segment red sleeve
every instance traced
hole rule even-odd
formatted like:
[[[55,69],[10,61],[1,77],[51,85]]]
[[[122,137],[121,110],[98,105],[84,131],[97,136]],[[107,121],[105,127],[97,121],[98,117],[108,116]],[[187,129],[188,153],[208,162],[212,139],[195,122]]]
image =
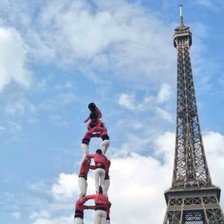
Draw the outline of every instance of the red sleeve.
[[[110,163],[111,165],[110,159],[109,161],[105,155],[105,160],[106,164],[105,162],[106,170],[109,174]]]
[[[80,205],[83,205],[88,199],[89,201],[89,199],[85,197],[81,197],[83,198],[78,199],[76,203]]]
[[[84,159],[81,164],[81,166],[85,166],[86,165],[88,160]]]
[[[91,199],[95,199],[95,195],[87,195],[86,194],[85,199],[90,200]]]
[[[94,154],[89,154],[88,153],[87,158],[94,158]]]

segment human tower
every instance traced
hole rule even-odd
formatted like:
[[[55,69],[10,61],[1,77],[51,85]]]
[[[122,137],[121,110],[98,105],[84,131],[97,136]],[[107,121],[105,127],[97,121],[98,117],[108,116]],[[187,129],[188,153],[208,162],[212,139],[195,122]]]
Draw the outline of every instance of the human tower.
[[[110,183],[109,171],[110,165],[110,161],[106,155],[107,150],[110,144],[110,140],[108,135],[107,130],[103,121],[101,112],[94,103],[90,103],[88,106],[90,113],[88,117],[84,122],[88,123],[87,124],[87,130],[82,140],[81,147],[83,151],[83,159],[81,163],[80,168],[78,180],[79,188],[79,197],[75,204],[74,224],[84,224],[84,216],[85,210],[90,209],[95,210],[94,224],[110,224],[110,210],[111,204],[108,198],[108,190]],[[95,188],[95,194],[87,195],[88,187],[87,181],[89,170],[94,170]],[[94,137],[101,138],[102,140],[98,149],[93,154],[89,153],[89,148],[90,140]],[[93,205],[84,205],[89,200],[93,200]]]

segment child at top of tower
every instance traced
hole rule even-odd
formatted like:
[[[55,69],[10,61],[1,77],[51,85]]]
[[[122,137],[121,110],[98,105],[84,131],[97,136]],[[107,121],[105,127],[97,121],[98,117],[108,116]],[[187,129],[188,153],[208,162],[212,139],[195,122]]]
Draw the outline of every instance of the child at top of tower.
[[[89,103],[88,107],[90,111],[90,114],[89,115],[84,122],[86,123],[87,121],[87,127],[91,121],[94,120],[100,120],[103,125],[104,123],[103,124],[102,114],[100,110],[96,105],[96,104],[92,102],[93,103]]]

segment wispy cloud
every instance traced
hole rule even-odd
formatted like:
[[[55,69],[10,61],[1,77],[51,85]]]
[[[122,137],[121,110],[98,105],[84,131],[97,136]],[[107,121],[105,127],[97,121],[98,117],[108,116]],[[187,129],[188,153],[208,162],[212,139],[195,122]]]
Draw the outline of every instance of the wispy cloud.
[[[36,108],[34,104],[32,103],[27,99],[22,96],[19,96],[17,99],[13,98],[14,99],[10,101],[12,102],[8,102],[5,107],[5,113],[10,116],[22,116],[26,114],[30,113],[32,114],[36,112]]]
[[[155,99],[154,100],[154,96],[149,96],[147,95],[143,97],[142,102],[140,100],[134,93],[121,93],[118,98],[118,103],[120,106],[130,110],[137,111],[142,111],[147,109],[147,107],[150,103],[154,103]]]
[[[62,201],[67,200],[73,197],[74,197],[75,193],[79,192],[78,191],[78,187],[76,183],[77,182],[78,176],[74,174],[74,175],[67,174],[63,173],[62,172],[59,176],[58,181],[57,183],[53,185],[51,190],[52,194],[55,199],[60,200]]]
[[[173,68],[175,55],[171,56],[173,51],[169,44],[169,32],[167,27],[170,24],[165,24],[154,15],[147,14],[142,7],[132,4],[128,4],[124,1],[116,1],[106,4],[101,1],[95,1],[93,5],[86,1],[75,1],[68,3],[57,1],[49,2],[39,15],[38,19],[39,25],[37,37],[42,46],[48,47],[50,52],[54,52],[55,58],[60,64],[73,65],[77,69],[84,72],[89,77],[96,79],[103,76],[108,78],[107,74],[109,71],[116,75],[115,78],[119,73],[119,78],[126,80],[143,81],[143,79],[149,81],[152,76],[159,81],[156,77],[156,73],[160,73],[165,78]],[[38,45],[33,42],[32,49],[38,49]],[[45,56],[52,55],[51,53],[46,53]],[[165,58],[161,63],[161,57]],[[152,51],[153,54],[147,53]]]
[[[213,8],[214,6],[214,1],[208,0],[199,0],[195,1],[199,4],[201,4],[201,5],[206,7],[209,8]]]
[[[163,119],[169,122],[173,122],[174,120],[174,119],[173,115],[168,112],[165,110],[159,107],[156,107],[156,114]]]
[[[12,82],[14,82],[25,87],[29,87],[31,83],[31,74],[29,70],[27,68],[27,47],[23,39],[19,33],[18,31],[13,28],[8,28],[0,26],[0,59],[1,57],[0,64],[0,91],[3,90],[5,86],[6,86]]]
[[[71,223],[73,218],[72,215],[68,217],[67,216],[65,217],[61,217],[57,219],[58,218],[39,218],[33,221],[32,224],[61,224],[61,223],[65,224],[69,224]]]
[[[147,105],[149,105],[149,103],[153,101],[153,97],[149,96],[146,96],[144,97],[142,102],[139,102],[139,99],[137,99],[134,93],[126,94],[128,93],[121,93],[119,96],[118,100],[118,104],[123,107],[128,109],[131,110],[141,111],[146,109]]]
[[[163,103],[169,100],[171,96],[171,88],[168,84],[164,83],[160,86],[160,88],[157,98],[157,102],[159,103]]]

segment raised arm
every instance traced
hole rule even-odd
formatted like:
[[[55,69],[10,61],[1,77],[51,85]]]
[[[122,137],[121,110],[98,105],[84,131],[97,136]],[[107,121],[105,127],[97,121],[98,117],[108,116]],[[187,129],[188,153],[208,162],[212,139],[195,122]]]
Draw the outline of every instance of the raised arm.
[[[87,195],[84,197],[86,200],[87,201],[88,200],[95,199],[95,195]]]
[[[90,118],[90,116],[88,116],[84,121],[85,124]]]
[[[91,159],[94,158],[94,154],[88,154],[86,157]]]
[[[96,206],[88,206],[84,205],[84,209],[90,209],[95,210]]]

